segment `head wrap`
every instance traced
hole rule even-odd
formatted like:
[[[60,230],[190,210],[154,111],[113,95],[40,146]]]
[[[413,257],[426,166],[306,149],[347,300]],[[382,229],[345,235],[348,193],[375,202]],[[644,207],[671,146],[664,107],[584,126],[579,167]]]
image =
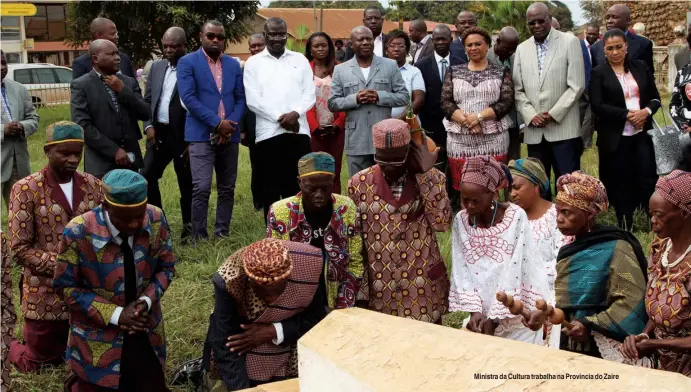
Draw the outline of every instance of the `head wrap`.
[[[691,173],[679,170],[673,170],[672,172],[665,176],[659,178],[656,185],[656,192],[668,201],[677,207],[691,214]]]
[[[241,255],[243,267],[247,275],[256,282],[262,284],[270,284],[278,282],[288,277],[293,269],[292,264],[288,249],[281,240],[269,238],[254,243],[246,247]]]
[[[375,124],[372,128],[373,142],[375,149],[388,149],[408,146],[411,139],[409,126],[405,121],[397,119],[385,119]]]
[[[510,161],[508,166],[512,175],[522,177],[537,185],[542,192],[549,192],[550,188],[550,184],[543,165],[539,159],[533,158],[527,158]]]
[[[147,203],[147,182],[143,176],[136,172],[125,169],[116,169],[109,172],[103,177],[102,182],[104,193],[104,197],[109,204],[120,207],[136,207]]]
[[[302,157],[298,162],[298,169],[299,177],[305,177],[318,174],[322,174],[335,175],[335,160],[331,155],[325,152],[313,152]]]
[[[509,181],[504,166],[497,162],[493,157],[487,156],[475,156],[467,159],[462,170],[460,182],[475,184],[483,187],[492,192],[502,189],[508,186]]]
[[[84,132],[81,126],[73,122],[67,121],[60,121],[49,125],[46,129],[46,141],[45,145],[51,145],[69,142],[77,142],[84,143]]]
[[[609,205],[606,191],[604,186],[601,181],[580,171],[575,172],[561,176],[557,181],[557,189],[558,193],[555,200],[594,214],[598,214],[607,210]]]

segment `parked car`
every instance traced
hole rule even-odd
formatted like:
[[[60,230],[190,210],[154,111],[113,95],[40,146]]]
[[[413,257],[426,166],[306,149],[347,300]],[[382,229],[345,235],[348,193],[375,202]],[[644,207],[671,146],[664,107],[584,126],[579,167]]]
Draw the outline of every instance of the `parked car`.
[[[8,73],[6,77],[24,85],[28,90],[36,107],[57,105],[70,103],[70,84],[72,80],[72,71],[69,67],[57,66],[52,64],[36,63],[28,64],[8,64]]]

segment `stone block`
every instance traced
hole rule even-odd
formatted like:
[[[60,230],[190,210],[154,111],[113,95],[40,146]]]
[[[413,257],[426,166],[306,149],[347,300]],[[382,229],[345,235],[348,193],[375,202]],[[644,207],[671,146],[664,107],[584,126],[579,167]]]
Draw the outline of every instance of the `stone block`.
[[[334,311],[298,341],[300,392],[327,392],[484,391],[547,391],[574,392],[691,391],[691,380],[679,374],[635,367],[548,348],[382,314],[356,308]]]

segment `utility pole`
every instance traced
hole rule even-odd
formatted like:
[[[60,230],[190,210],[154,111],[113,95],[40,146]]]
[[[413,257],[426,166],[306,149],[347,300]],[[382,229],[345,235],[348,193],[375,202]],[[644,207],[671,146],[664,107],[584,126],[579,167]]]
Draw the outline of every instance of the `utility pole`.
[[[313,6],[314,24],[314,32],[319,31],[318,27],[319,27],[317,15],[316,10],[316,0],[313,0]]]

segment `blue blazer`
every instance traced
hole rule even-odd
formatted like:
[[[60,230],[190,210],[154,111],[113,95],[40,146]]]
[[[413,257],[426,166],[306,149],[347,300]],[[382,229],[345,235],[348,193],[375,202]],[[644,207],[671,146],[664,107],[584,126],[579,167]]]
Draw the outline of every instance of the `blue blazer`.
[[[589,49],[588,48],[585,43],[584,40],[580,40],[580,41],[582,52],[584,62],[585,74],[585,82],[586,90],[589,83],[592,68]]]
[[[469,62],[469,59],[465,51],[465,49],[460,39],[459,38],[455,38],[452,42],[451,46],[450,47],[450,52],[452,56],[461,58],[465,63]]]
[[[177,70],[177,79],[178,91],[181,99],[188,111],[185,126],[185,142],[208,142],[211,134],[222,120],[229,120],[239,124],[244,115],[245,111],[245,97],[242,72],[238,61],[226,55],[221,56],[223,75],[222,91],[219,92],[202,48],[196,51],[186,55],[179,60]],[[229,141],[239,144],[240,138],[239,125]],[[218,107],[222,99],[225,110],[226,117],[222,119],[218,116]]]

